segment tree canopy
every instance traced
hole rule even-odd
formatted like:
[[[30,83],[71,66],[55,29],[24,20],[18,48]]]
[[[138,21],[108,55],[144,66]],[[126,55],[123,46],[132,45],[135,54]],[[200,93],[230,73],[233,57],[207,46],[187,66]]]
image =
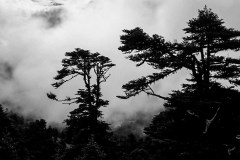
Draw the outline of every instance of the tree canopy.
[[[119,96],[119,98],[128,98],[136,95],[142,92],[167,100],[168,98],[160,95],[154,92],[150,85],[184,68],[190,70],[192,78],[190,79],[197,87],[202,96],[210,87],[210,83],[221,80],[227,80],[233,85],[240,86],[240,80],[239,78],[240,74],[239,69],[240,59],[228,55],[234,53],[230,51],[238,51],[240,48],[240,32],[232,28],[228,28],[224,26],[224,22],[210,9],[205,6],[205,8],[198,11],[198,16],[187,23],[189,25],[184,30],[186,35],[181,42],[174,42],[166,41],[163,37],[156,34],[151,36],[146,33],[139,27],[131,30],[123,30],[124,34],[120,38],[123,45],[118,48],[124,53],[128,55],[127,58],[134,62],[139,66],[145,63],[156,69],[156,72],[150,75],[142,77],[136,80],[133,80],[122,86],[125,92],[125,96]]]
[[[51,85],[57,88],[77,77],[82,77],[82,82],[85,87],[78,90],[74,97],[67,97],[61,100],[57,98],[56,94],[50,93],[48,95],[49,98],[62,102],[66,104],[78,104],[78,107],[72,111],[71,110],[69,118],[65,121],[68,126],[68,130],[69,136],[71,143],[79,143],[79,141],[87,141],[93,134],[95,139],[96,137],[94,136],[99,135],[98,138],[101,138],[105,136],[99,134],[107,131],[108,125],[104,122],[99,119],[103,115],[99,109],[101,107],[105,107],[108,105],[108,101],[102,99],[101,84],[107,80],[110,75],[107,74],[107,73],[111,67],[115,66],[108,57],[103,56],[98,53],[92,53],[89,51],[78,48],[74,50],[76,51],[68,52],[64,55],[67,57],[62,60],[62,64],[63,68],[59,70],[57,76],[53,78],[57,81]]]
[[[205,6],[203,9],[198,11],[198,16],[188,21],[187,27],[183,29],[185,35],[180,43],[176,41],[172,42],[168,41],[162,36],[155,34],[151,36],[146,33],[140,27],[130,30],[123,30],[124,34],[120,36],[122,46],[118,47],[123,53],[127,55],[127,59],[135,62],[137,67],[146,64],[152,67],[156,72],[150,75],[141,77],[135,80],[132,80],[121,87],[124,89],[125,95],[117,97],[125,99],[135,96],[143,92],[144,93],[166,100],[164,106],[166,110],[155,116],[149,126],[145,128],[145,132],[148,136],[161,141],[171,148],[170,153],[176,152],[189,154],[185,159],[191,159],[190,154],[195,160],[200,155],[206,154],[204,159],[212,156],[203,148],[208,148],[212,155],[213,160],[219,156],[213,152],[219,153],[223,146],[230,146],[233,148],[227,148],[235,150],[238,142],[236,137],[240,132],[239,124],[240,120],[239,98],[240,94],[237,87],[240,85],[240,60],[236,53],[240,48],[240,31],[224,26],[224,21],[218,17],[218,15]],[[186,83],[183,84],[181,90],[175,90],[167,97],[158,94],[153,88],[153,84],[181,70],[186,69],[190,71],[191,78],[187,79]],[[185,148],[185,152],[179,148],[175,148],[176,144],[182,144]],[[191,148],[196,148],[196,151],[191,152]],[[226,156],[223,152],[221,157]]]

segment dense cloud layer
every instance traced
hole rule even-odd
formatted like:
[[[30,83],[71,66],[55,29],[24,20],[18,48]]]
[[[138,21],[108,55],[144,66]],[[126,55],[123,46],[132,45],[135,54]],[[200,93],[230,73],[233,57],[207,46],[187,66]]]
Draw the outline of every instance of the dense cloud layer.
[[[106,119],[116,124],[140,111],[146,113],[153,114],[161,109],[163,101],[152,97],[148,97],[144,95],[124,101],[116,98],[115,96],[122,94],[121,85],[131,80],[151,73],[152,69],[148,67],[136,68],[134,64],[125,59],[121,52],[117,49],[120,45],[119,37],[122,33],[122,29],[131,29],[138,26],[144,29],[147,33],[151,34],[156,33],[164,36],[170,40],[176,39],[180,40],[183,35],[182,29],[186,26],[186,22],[197,15],[197,10],[202,8],[206,4],[222,18],[226,21],[227,26],[239,28],[240,20],[238,19],[240,2],[233,0],[198,0],[194,1],[190,0],[110,0],[60,0],[56,1],[10,0],[0,0],[0,24],[1,28],[0,33],[0,86],[1,90],[0,97],[1,102],[8,106],[13,108],[24,114],[31,114],[45,118],[49,121],[53,121],[62,122],[70,110],[76,106],[66,106],[50,100],[46,96],[47,92],[52,91],[61,96],[72,95],[79,84],[76,79],[73,84],[69,84],[58,90],[54,90],[50,84],[53,83],[53,78],[60,67],[61,60],[64,56],[64,52],[72,51],[76,48],[88,49],[93,52],[99,52],[104,55],[109,57],[118,65],[111,70],[111,76],[103,87],[104,97],[110,101],[110,105],[104,111]],[[155,89],[160,93],[166,95],[173,89],[179,88],[179,84],[185,79],[186,70],[179,74],[155,85]],[[118,112],[120,116],[115,116]]]

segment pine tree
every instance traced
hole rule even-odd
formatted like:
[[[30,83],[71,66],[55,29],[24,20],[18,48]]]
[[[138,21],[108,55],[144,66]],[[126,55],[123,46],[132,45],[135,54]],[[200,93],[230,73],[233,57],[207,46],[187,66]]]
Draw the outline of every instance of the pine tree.
[[[151,75],[142,77],[136,80],[133,80],[122,86],[125,92],[125,96],[117,96],[120,98],[129,98],[143,92],[166,100],[170,98],[156,94],[150,85],[173,74],[184,68],[190,70],[192,77],[190,80],[196,85],[201,96],[206,96],[206,93],[211,86],[210,83],[221,80],[227,80],[233,85],[240,85],[240,75],[239,69],[240,59],[227,56],[234,53],[230,51],[238,51],[240,48],[240,31],[235,30],[232,28],[226,28],[222,19],[221,19],[210,9],[205,6],[204,10],[199,10],[198,17],[193,19],[188,22],[188,27],[184,29],[186,35],[180,43],[176,42],[172,43],[166,40],[161,36],[155,34],[151,36],[144,32],[141,28],[137,28],[130,30],[122,30],[125,34],[120,37],[123,45],[119,48],[124,54],[128,54],[127,58],[134,62],[137,62],[137,66],[140,66],[145,63],[153,67],[157,72]]]
[[[192,19],[187,23],[188,25],[184,30],[186,35],[181,42],[174,42],[166,41],[162,36],[156,35],[151,36],[144,32],[141,28],[137,28],[130,30],[123,30],[124,34],[120,37],[122,44],[119,48],[123,53],[128,55],[127,58],[134,62],[139,66],[146,64],[154,68],[156,72],[150,75],[142,77],[136,80],[133,80],[122,86],[126,95],[117,97],[124,99],[144,93],[166,100],[165,107],[165,111],[155,116],[149,126],[145,128],[145,133],[152,138],[157,139],[166,144],[170,151],[171,155],[183,157],[187,156],[183,159],[215,159],[227,157],[227,147],[223,153],[223,146],[235,146],[236,142],[236,136],[239,135],[240,127],[239,129],[240,117],[239,100],[240,93],[237,89],[240,84],[240,59],[232,54],[240,50],[240,32],[232,28],[228,28],[224,26],[224,22],[210,9],[205,6],[203,9],[198,11],[198,16]],[[154,83],[180,71],[182,69],[186,69],[190,71],[191,77],[186,84],[183,84],[182,90],[174,91],[167,97],[157,94],[152,87]]]
[[[197,18],[194,18],[187,23],[188,27],[184,29],[186,35],[181,43],[176,42],[172,43],[157,35],[150,36],[141,29],[139,27],[132,30],[124,30],[125,34],[120,37],[123,45],[119,49],[128,55],[127,58],[137,63],[137,67],[145,63],[146,63],[154,68],[157,72],[150,75],[133,80],[122,86],[126,95],[117,97],[122,98],[129,98],[143,92],[149,95],[155,96],[168,101],[165,105],[168,109],[177,109],[179,113],[184,115],[187,114],[198,116],[204,121],[205,125],[202,129],[203,133],[207,133],[213,121],[214,121],[219,117],[222,112],[226,114],[223,116],[231,117],[230,115],[240,114],[237,108],[232,102],[236,102],[236,98],[233,94],[238,95],[238,91],[233,88],[240,85],[240,59],[229,55],[235,53],[232,51],[239,51],[240,47],[240,31],[225,27],[222,19],[221,19],[210,9],[205,6],[202,10],[199,10]],[[171,94],[170,97],[165,97],[158,94],[152,89],[152,84],[171,75],[184,68],[190,71],[191,77],[188,81],[193,82],[189,84],[183,84],[183,88],[182,91],[176,91]],[[228,87],[223,87],[224,80],[229,82]],[[228,107],[231,102],[232,106]]]
[[[107,75],[108,70],[114,66],[115,66],[108,57],[103,56],[98,53],[92,53],[87,50],[77,48],[75,51],[66,53],[66,58],[62,59],[62,63],[63,69],[59,70],[57,76],[53,78],[58,82],[52,84],[55,88],[59,88],[59,87],[77,77],[81,76],[85,87],[78,90],[75,97],[67,97],[62,100],[58,99],[53,93],[49,93],[48,96],[50,98],[62,102],[66,104],[78,104],[77,108],[70,112],[69,118],[65,121],[67,125],[67,135],[68,142],[73,144],[86,143],[91,136],[94,136],[94,140],[99,141],[103,140],[106,135],[109,128],[108,124],[101,120],[102,114],[99,109],[108,105],[108,101],[102,99],[101,86],[102,83],[106,82],[106,81],[110,75]]]

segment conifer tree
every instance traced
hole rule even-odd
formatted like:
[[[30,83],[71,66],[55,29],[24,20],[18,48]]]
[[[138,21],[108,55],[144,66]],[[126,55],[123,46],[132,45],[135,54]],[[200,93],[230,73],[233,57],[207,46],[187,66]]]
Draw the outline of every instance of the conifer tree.
[[[161,36],[155,34],[151,36],[146,33],[139,27],[131,30],[123,30],[124,34],[120,37],[122,45],[119,48],[127,57],[130,61],[136,62],[138,66],[146,64],[154,68],[156,72],[150,75],[133,80],[122,86],[126,95],[117,97],[125,99],[144,93],[166,100],[165,107],[165,111],[155,116],[149,126],[145,128],[145,132],[148,136],[165,141],[169,146],[182,143],[186,150],[184,152],[180,147],[176,154],[182,154],[181,152],[189,153],[192,147],[196,147],[201,154],[207,154],[207,149],[214,154],[215,159],[220,155],[227,155],[219,149],[226,144],[235,147],[237,134],[239,135],[240,112],[239,105],[239,100],[240,93],[237,89],[240,84],[240,59],[236,55],[240,48],[240,31],[224,26],[223,20],[219,18],[217,14],[205,6],[203,9],[198,11],[198,16],[188,21],[187,26],[184,30],[186,35],[181,42],[173,42],[167,41]],[[153,88],[153,84],[181,70],[186,69],[190,72],[191,77],[181,90],[173,91],[168,98],[158,94]],[[196,158],[199,152],[191,153]]]
[[[65,53],[66,58],[62,59],[62,63],[63,69],[59,70],[57,76],[53,78],[57,81],[51,85],[57,88],[77,77],[82,77],[82,81],[84,85],[84,88],[80,88],[77,92],[74,97],[67,97],[61,100],[57,98],[55,94],[51,93],[47,94],[50,99],[56,100],[62,102],[66,104],[78,104],[77,108],[70,112],[69,118],[65,121],[68,127],[67,131],[68,137],[69,142],[76,144],[84,142],[85,143],[92,135],[94,138],[94,140],[105,139],[103,134],[107,132],[108,128],[108,124],[101,120],[102,113],[99,109],[108,105],[108,101],[102,99],[101,84],[105,82],[111,74],[107,75],[107,73],[114,65],[108,57],[103,56],[98,53],[92,53],[87,50],[77,48],[75,51]]]
[[[142,77],[136,80],[133,80],[122,86],[125,92],[125,96],[117,96],[120,98],[128,98],[136,95],[144,91],[146,94],[155,96],[167,100],[170,98],[159,95],[151,88],[151,84],[165,78],[170,75],[175,73],[184,68],[190,71],[192,77],[190,80],[196,85],[201,96],[204,96],[211,86],[209,83],[221,80],[227,80],[233,85],[240,86],[240,71],[239,69],[240,59],[228,56],[235,53],[231,51],[239,51],[240,47],[240,32],[232,28],[228,28],[224,26],[224,22],[210,9],[206,7],[198,12],[198,17],[191,20],[187,23],[188,27],[184,29],[186,35],[181,42],[174,42],[166,41],[163,37],[156,34],[151,36],[146,33],[139,27],[131,30],[123,30],[124,34],[120,38],[123,45],[118,48],[125,54],[128,54],[127,58],[134,62],[139,66],[145,63],[156,69],[156,72],[148,76]]]

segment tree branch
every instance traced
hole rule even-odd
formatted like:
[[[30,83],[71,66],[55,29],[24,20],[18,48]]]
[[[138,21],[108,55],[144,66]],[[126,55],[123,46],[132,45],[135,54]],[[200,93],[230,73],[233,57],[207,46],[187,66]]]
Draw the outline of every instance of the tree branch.
[[[203,133],[206,134],[210,126],[215,119],[220,109],[220,107],[219,107],[214,115],[211,119],[206,119],[206,124],[205,129]]]
[[[162,95],[155,94],[154,90],[148,85],[148,89],[151,91],[149,92],[145,90],[142,91],[144,92],[148,95],[151,95],[165,100],[170,100],[170,98],[161,96]]]
[[[59,87],[66,82],[67,82],[78,76],[80,74],[76,74],[72,76],[68,79],[67,80],[61,79],[61,81],[57,82],[52,84],[53,87],[58,88]]]

